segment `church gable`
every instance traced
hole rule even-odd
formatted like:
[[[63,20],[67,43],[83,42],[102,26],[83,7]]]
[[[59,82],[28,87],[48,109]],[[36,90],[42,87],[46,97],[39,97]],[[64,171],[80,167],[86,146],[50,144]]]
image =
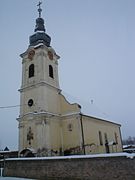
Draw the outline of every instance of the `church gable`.
[[[76,114],[80,113],[80,110],[81,108],[79,104],[75,103],[72,104],[68,102],[64,96],[64,94],[63,96],[60,92],[59,97],[60,95],[60,100],[61,114],[64,115],[68,114],[66,115],[71,114]]]

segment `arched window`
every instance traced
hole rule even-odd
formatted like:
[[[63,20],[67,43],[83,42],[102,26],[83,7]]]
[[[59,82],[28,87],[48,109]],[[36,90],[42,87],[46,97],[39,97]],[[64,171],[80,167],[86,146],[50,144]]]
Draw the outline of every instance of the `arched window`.
[[[53,72],[53,68],[50,64],[49,67],[49,76],[52,78],[54,78]]]
[[[34,64],[31,64],[29,67],[29,78],[33,77],[34,75]]]
[[[100,130],[99,133],[99,139],[100,145],[104,145],[103,144],[102,134]]]
[[[115,143],[118,144],[118,136],[116,132],[115,133]]]
[[[104,133],[105,142],[108,143],[108,140],[107,133]]]

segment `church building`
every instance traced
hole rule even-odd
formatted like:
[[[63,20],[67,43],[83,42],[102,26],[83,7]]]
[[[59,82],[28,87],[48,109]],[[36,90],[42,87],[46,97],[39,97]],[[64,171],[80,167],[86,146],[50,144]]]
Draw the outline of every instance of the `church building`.
[[[119,124],[87,115],[83,114],[81,108],[81,104],[76,103],[72,104],[66,100],[59,85],[58,69],[58,65],[60,57],[56,52],[51,45],[51,37],[47,34],[45,29],[44,20],[41,16],[42,9],[40,8],[41,4],[39,1],[39,6],[38,10],[39,16],[36,20],[35,33],[30,36],[28,49],[20,55],[22,59],[22,82],[20,90],[20,114],[17,119],[19,123],[19,151],[20,155],[27,156],[54,156],[80,154],[111,153],[109,152],[121,152],[122,148],[120,126]]]

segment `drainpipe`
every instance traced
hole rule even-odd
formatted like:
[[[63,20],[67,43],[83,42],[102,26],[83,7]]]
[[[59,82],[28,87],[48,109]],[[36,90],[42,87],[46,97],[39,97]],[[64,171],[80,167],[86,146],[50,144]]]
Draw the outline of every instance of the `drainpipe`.
[[[85,149],[85,143],[84,136],[83,125],[82,118],[82,114],[80,112],[80,120],[81,128],[82,140],[82,144],[84,156],[86,154]]]

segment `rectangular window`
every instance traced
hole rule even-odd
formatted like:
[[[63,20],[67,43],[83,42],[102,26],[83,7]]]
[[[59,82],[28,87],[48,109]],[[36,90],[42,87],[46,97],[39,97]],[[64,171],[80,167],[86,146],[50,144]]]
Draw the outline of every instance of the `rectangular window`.
[[[49,75],[52,79],[53,77],[54,79],[53,68],[50,64],[49,67]]]
[[[29,67],[29,78],[33,77],[34,75],[34,64],[31,64]]]
[[[115,133],[115,143],[118,144],[118,136],[116,132]]]
[[[106,143],[108,143],[107,133],[104,133],[105,144]]]
[[[100,130],[99,133],[99,139],[100,145],[104,145],[103,144],[102,134]]]

